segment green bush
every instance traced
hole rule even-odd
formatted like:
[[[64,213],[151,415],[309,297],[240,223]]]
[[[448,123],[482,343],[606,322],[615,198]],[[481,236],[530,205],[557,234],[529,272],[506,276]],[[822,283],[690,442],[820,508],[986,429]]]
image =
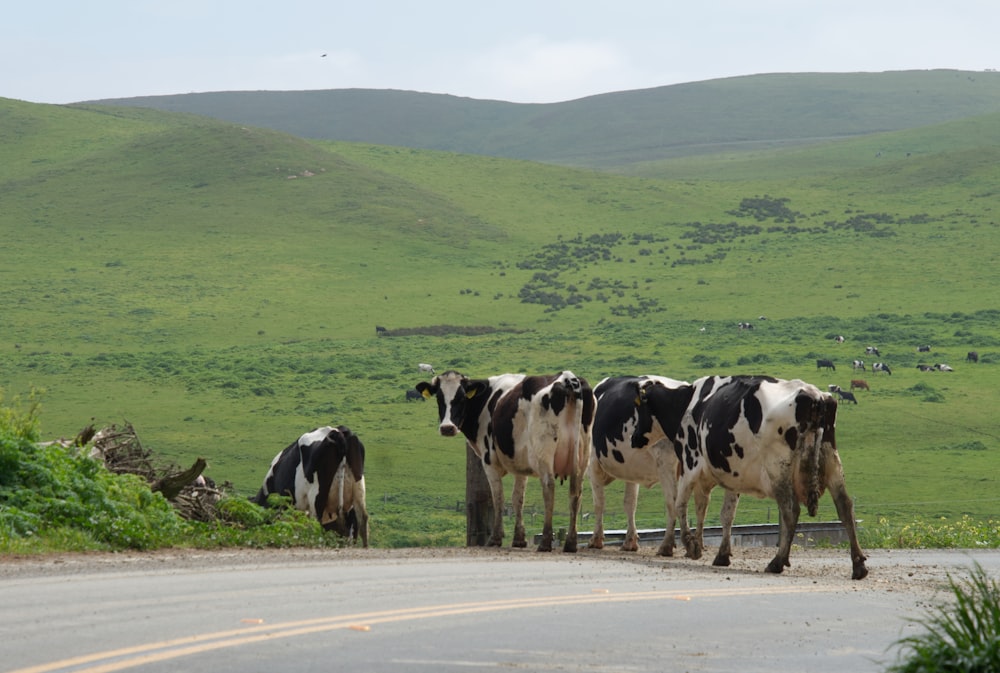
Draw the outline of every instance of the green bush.
[[[896,663],[887,670],[893,673],[985,673],[1000,671],[1000,585],[989,577],[977,562],[964,582],[959,582],[949,575],[949,586],[955,598],[954,604],[937,605],[926,618],[915,620],[927,629],[924,633],[904,638],[897,642],[900,647]]]

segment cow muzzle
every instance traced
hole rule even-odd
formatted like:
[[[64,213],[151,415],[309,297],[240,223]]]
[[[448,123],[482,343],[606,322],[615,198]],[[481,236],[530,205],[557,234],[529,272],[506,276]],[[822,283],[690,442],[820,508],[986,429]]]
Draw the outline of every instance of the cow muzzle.
[[[458,428],[454,424],[448,423],[446,424],[441,424],[439,427],[439,431],[442,436],[451,437],[458,435]]]

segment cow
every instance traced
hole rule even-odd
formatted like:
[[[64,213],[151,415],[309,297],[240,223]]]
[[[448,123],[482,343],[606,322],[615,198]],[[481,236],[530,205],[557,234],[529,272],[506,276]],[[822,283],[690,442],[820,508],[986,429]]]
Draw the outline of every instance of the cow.
[[[748,322],[740,322],[736,324],[738,324],[738,328],[741,330],[750,330],[754,329],[754,325],[752,323]]]
[[[856,379],[852,379],[850,383],[850,390],[852,391],[856,389],[862,389],[870,391],[870,388],[866,380]]]
[[[383,336],[387,334],[387,330],[384,326],[376,325],[375,329],[377,337],[378,336]]]
[[[836,392],[839,397],[841,401],[848,401],[857,404],[857,400],[853,393],[848,391],[838,390]]]
[[[414,401],[425,401],[426,399],[421,393],[414,388],[408,389],[405,394],[405,398],[407,402]]]
[[[935,371],[935,366],[931,365],[923,364],[919,364],[915,367],[922,372],[926,372]]]
[[[428,373],[433,375],[435,372],[433,367],[431,364],[423,363],[418,363],[418,370],[423,373]]]
[[[690,532],[686,513],[688,500],[695,488],[702,489],[705,483],[721,485],[728,490],[722,510],[723,539],[713,565],[728,566],[731,554],[730,532],[740,493],[775,499],[778,503],[780,526],[778,552],[766,568],[766,572],[779,573],[787,566],[802,503],[806,504],[809,514],[815,517],[820,496],[828,488],[850,542],[853,580],[867,577],[866,558],[858,544],[853,505],[846,488],[843,470],[835,442],[836,399],[812,385],[799,380],[782,380],[767,376],[707,376],[694,381],[692,398],[677,434],[670,438],[681,465],[676,504],[682,539],[692,559],[700,557],[704,543]],[[643,414],[656,418],[674,410],[660,402],[655,383],[645,385],[640,394],[640,423],[648,424]],[[655,433],[638,439],[645,441],[659,439]]]
[[[974,351],[967,352],[966,361],[968,362],[975,363],[979,363],[979,356],[978,352]]]
[[[939,371],[948,372],[952,372],[955,370],[947,364],[940,363],[942,364],[935,364],[933,367]]]
[[[622,551],[637,551],[639,547],[635,515],[640,485],[650,489],[659,481],[663,493],[667,515],[664,539],[656,553],[663,556],[672,556],[674,544],[677,460],[672,451],[660,451],[654,442],[647,442],[643,447],[633,447],[632,433],[649,433],[653,428],[639,428],[637,404],[640,388],[648,381],[656,381],[665,388],[672,412],[665,415],[664,420],[670,426],[662,429],[661,435],[674,436],[694,389],[687,383],[660,376],[623,376],[603,379],[594,389],[597,406],[592,433],[592,453],[590,458],[589,473],[594,505],[594,532],[587,547],[601,549],[604,544],[603,518],[605,507],[605,487],[617,479],[624,481],[624,508],[627,518],[627,528]]]
[[[871,355],[880,356],[880,353],[878,348],[873,346],[868,346],[865,351],[867,355]]]
[[[922,346],[918,346],[917,351],[922,353],[925,352],[930,352],[931,350],[931,346],[929,345],[920,345]]]
[[[880,372],[884,372],[889,375],[893,374],[892,373],[890,368],[886,363],[877,362],[872,364],[872,372],[875,373]]]
[[[834,337],[834,341],[839,344],[840,343],[844,343],[845,341],[845,337],[841,335],[839,335]]]
[[[835,371],[836,369],[835,365],[832,360],[826,359],[817,359],[816,362],[817,370],[821,368],[826,368]]]
[[[341,425],[337,427],[324,426],[305,433],[274,457],[260,489],[251,500],[261,506],[268,505],[268,495],[275,494],[291,497],[294,507],[315,517],[325,529],[333,531],[354,541],[360,536],[364,547],[368,548],[369,520],[365,499],[366,490],[364,476],[365,449],[359,438],[346,426]]]
[[[852,365],[852,370],[858,370],[867,371],[865,364],[863,360],[853,360]]]
[[[494,520],[487,546],[501,546],[504,534],[503,519],[504,497],[502,479],[508,472],[514,475],[512,497],[515,513],[515,527],[511,547],[527,547],[523,518],[524,490],[528,476],[538,476],[541,482],[546,511],[539,551],[550,551],[552,547],[552,515],[555,479],[570,479],[570,524],[562,550],[576,552],[576,525],[583,479],[589,462],[590,438],[596,404],[592,390],[586,382],[567,371],[554,376],[526,376],[522,374],[505,374],[483,379],[471,379],[451,369],[428,382],[419,382],[415,388],[426,397],[437,397],[439,413],[439,433],[444,436],[454,436],[461,432],[482,463],[492,496]]]

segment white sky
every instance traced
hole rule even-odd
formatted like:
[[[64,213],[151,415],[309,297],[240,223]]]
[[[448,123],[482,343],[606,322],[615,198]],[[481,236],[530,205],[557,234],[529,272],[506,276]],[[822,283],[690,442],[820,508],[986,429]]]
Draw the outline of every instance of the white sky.
[[[596,94],[742,75],[777,72],[847,72],[947,68],[977,70],[1000,67],[1000,3],[996,0],[638,0],[509,1],[485,3],[469,0],[46,0],[38,2],[5,2],[0,27],[0,96],[40,103],[66,103],[91,99],[232,90],[401,89],[516,102],[558,102]]]

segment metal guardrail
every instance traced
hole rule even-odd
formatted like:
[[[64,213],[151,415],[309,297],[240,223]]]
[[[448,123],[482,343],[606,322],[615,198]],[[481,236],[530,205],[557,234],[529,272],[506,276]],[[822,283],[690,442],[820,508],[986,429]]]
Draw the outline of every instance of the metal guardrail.
[[[839,520],[830,522],[798,522],[794,543],[806,547],[814,546],[818,543],[829,544],[838,544],[847,541],[845,528]],[[731,533],[731,542],[733,546],[759,547],[778,545],[780,524],[748,524],[746,525],[733,525]],[[639,529],[638,534],[640,543],[659,543],[665,535],[665,529]],[[604,546],[618,546],[623,544],[626,530],[606,530],[604,534]],[[722,526],[707,526],[704,530],[704,540],[707,545],[718,545],[722,538]],[[592,531],[578,531],[578,544],[585,545],[592,536]],[[679,528],[675,532],[676,545],[682,547]],[[560,542],[565,536],[565,529],[559,528],[558,535]],[[541,535],[537,533],[534,537],[534,544],[541,543]]]

